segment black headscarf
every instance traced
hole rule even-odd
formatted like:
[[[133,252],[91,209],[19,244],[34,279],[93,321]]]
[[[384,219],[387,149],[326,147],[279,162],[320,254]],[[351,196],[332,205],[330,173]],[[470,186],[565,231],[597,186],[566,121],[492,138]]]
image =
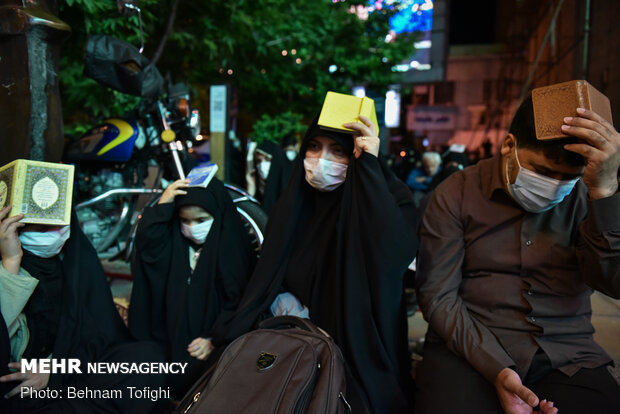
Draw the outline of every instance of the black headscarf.
[[[159,204],[145,210],[136,235],[136,252],[133,265],[133,278],[134,282],[129,313],[129,328],[137,339],[151,339],[166,344],[171,361],[189,362],[190,373],[183,378],[175,376],[174,380],[180,380],[179,391],[190,386],[200,373],[201,363],[187,352],[187,345],[197,337],[210,338],[213,323],[221,312],[235,308],[241,296],[253,263],[253,254],[248,235],[227,191],[219,180],[213,178],[207,188],[187,188],[187,195],[177,197],[174,203]],[[197,246],[181,234],[177,211],[180,207],[191,205],[202,207],[213,217],[214,222],[202,246]],[[202,249],[193,273],[189,263],[189,245]]]
[[[413,390],[407,389],[410,364],[407,351],[407,326],[402,291],[402,275],[415,254],[415,207],[410,191],[375,157],[365,152],[358,160],[351,156],[345,183],[332,192],[317,192],[306,182],[303,162],[309,139],[316,136],[327,136],[344,145],[347,152],[352,154],[353,142],[352,135],[321,130],[314,120],[306,134],[288,186],[271,213],[261,256],[237,311],[225,319],[219,320],[214,330],[216,343],[223,344],[250,330],[284,286],[309,307],[311,319],[331,335],[340,347],[372,413],[400,413],[409,411],[407,397]],[[355,401],[354,412],[358,412],[360,401]]]
[[[50,258],[41,258],[24,250],[21,267],[40,281],[23,312],[39,318],[41,309],[48,309],[51,315],[46,315],[47,321],[55,328],[50,330],[49,334],[54,336],[54,340],[50,342],[52,349],[44,356],[39,355],[37,347],[43,342],[40,337],[32,337],[26,352],[35,357],[47,357],[51,352],[54,358],[79,358],[83,368],[87,362],[100,361],[102,356],[111,346],[129,341],[130,336],[115,307],[107,281],[96,252],[80,228],[76,215],[72,214],[70,229],[71,233],[60,254]],[[54,374],[50,378],[49,387],[54,388],[65,386],[71,375]],[[7,374],[6,363],[0,366],[0,376]],[[3,319],[0,333],[6,330]],[[0,390],[3,396],[10,388]],[[0,360],[8,359],[7,355],[1,355]],[[0,349],[5,353],[5,344],[1,345]],[[0,341],[9,340],[2,335]],[[8,384],[12,388],[16,384]],[[10,344],[6,349],[10,350]]]
[[[264,193],[260,194],[257,190],[256,198],[261,202],[261,206],[265,212],[269,213],[284,190],[290,176],[292,163],[286,157],[281,147],[277,144],[271,141],[265,141],[258,145],[256,149],[265,152],[271,156],[271,164],[265,184]]]

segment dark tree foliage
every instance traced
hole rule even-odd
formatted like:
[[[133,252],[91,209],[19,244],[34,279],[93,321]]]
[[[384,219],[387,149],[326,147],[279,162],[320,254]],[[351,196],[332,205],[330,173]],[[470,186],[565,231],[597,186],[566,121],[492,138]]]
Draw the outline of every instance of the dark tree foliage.
[[[352,85],[364,85],[380,93],[397,78],[391,67],[413,53],[413,39],[412,35],[399,35],[395,41],[386,44],[385,37],[389,30],[388,21],[397,4],[360,19],[353,11],[359,5],[366,5],[367,1],[299,0],[139,0],[142,9],[146,44],[144,54],[151,59],[161,49],[156,66],[174,82],[184,81],[192,86],[195,92],[195,101],[203,114],[208,114],[208,85],[224,82],[232,86],[238,101],[239,119],[252,122],[263,115],[276,116],[284,112],[297,113],[308,119],[316,113],[327,90],[349,92]],[[107,0],[66,0],[60,9],[60,17],[72,26],[73,34],[64,45],[60,71],[65,117],[68,127],[88,123],[103,117],[121,114],[135,104],[135,98],[109,91],[83,76],[83,50],[87,34],[107,33],[139,45],[137,16],[123,18],[116,9],[116,2]],[[175,17],[171,24],[170,15]]]

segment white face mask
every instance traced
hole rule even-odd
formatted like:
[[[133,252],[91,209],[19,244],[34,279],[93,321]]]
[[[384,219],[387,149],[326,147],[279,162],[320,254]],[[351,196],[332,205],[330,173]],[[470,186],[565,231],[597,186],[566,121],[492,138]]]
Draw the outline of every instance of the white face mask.
[[[515,146],[515,157],[519,167],[519,171],[515,183],[511,184],[509,180],[508,171],[506,166],[506,178],[510,194],[526,211],[534,213],[542,212],[550,209],[561,202],[572,190],[579,178],[568,180],[559,180],[548,177],[522,167],[519,162],[517,151]]]
[[[30,232],[24,231],[19,236],[22,248],[39,257],[48,258],[58,255],[61,251],[70,236],[70,226],[64,226],[58,230],[43,232]]]
[[[210,218],[205,221],[191,226],[181,222],[181,232],[184,236],[192,241],[197,244],[203,244],[212,226],[214,219]]]
[[[294,150],[287,150],[285,154],[286,154],[287,159],[291,161],[294,161],[297,155],[297,152]]]
[[[271,161],[268,161],[264,160],[259,163],[258,163],[256,167],[259,177],[265,180],[267,179],[270,169],[271,165]]]
[[[314,188],[319,191],[326,192],[331,191],[338,187],[345,181],[348,165],[346,164],[331,161],[321,158],[310,158],[306,157],[304,160],[305,176],[306,181]]]

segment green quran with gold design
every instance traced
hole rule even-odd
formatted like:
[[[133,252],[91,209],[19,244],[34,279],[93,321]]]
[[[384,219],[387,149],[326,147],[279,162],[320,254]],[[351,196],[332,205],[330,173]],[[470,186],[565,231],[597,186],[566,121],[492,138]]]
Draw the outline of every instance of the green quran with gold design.
[[[0,168],[0,208],[10,205],[12,207],[9,216],[14,216],[18,214],[24,214],[24,218],[20,222],[55,225],[66,225],[70,224],[74,171],[74,166],[63,164],[18,159]]]

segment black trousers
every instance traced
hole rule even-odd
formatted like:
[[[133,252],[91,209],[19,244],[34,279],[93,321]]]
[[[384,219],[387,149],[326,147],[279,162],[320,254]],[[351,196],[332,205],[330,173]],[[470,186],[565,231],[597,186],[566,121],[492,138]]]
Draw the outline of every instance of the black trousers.
[[[451,352],[444,344],[426,342],[424,350],[424,356],[416,371],[416,414],[438,413],[453,414],[499,414],[503,413],[493,385],[472,368],[468,362]],[[541,400],[546,399],[553,402],[561,414],[582,414],[586,413],[609,414],[620,414],[620,387],[605,366],[592,369],[582,369],[572,376],[568,376],[560,371],[551,369],[549,361],[542,351],[537,354],[523,383],[535,393]]]

